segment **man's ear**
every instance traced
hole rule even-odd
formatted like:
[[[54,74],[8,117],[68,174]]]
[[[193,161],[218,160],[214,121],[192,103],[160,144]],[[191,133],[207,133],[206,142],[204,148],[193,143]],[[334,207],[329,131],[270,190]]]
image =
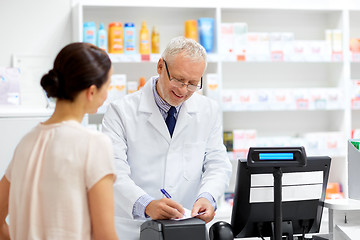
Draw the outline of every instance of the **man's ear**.
[[[162,70],[164,66],[164,62],[163,62],[162,58],[160,58],[157,64],[157,72],[160,76]]]

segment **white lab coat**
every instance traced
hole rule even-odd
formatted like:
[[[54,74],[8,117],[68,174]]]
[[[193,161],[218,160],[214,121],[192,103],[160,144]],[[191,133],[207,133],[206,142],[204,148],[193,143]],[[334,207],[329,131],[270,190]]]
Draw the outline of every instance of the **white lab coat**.
[[[208,192],[217,200],[224,192],[228,184],[231,173],[231,164],[228,158],[222,139],[221,113],[218,105],[215,101],[196,93],[183,104],[178,116],[172,139],[171,138],[164,120],[155,102],[152,89],[153,79],[152,77],[140,91],[136,92],[110,104],[103,120],[103,132],[112,138],[114,150],[117,179],[114,185],[115,203],[115,222],[119,238],[126,240],[138,240],[140,235],[140,226],[146,219],[134,219],[132,213],[134,204],[141,195],[148,194],[156,199],[161,199],[163,196],[159,189],[164,188],[169,192],[173,199],[187,208],[191,209],[198,195],[204,192]]]

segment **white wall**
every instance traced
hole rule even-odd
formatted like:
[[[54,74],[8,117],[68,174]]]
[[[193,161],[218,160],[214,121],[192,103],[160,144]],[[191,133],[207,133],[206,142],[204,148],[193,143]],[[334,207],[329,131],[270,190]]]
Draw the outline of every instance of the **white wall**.
[[[54,59],[61,48],[72,41],[72,23],[71,8],[72,0],[0,0],[0,67],[7,67],[12,66],[12,58],[13,54],[44,56],[49,56],[50,63],[46,65],[52,66]],[[26,132],[39,122],[47,118],[47,114],[40,117],[14,119],[0,118],[0,176],[2,176],[11,158],[16,145]]]
[[[56,55],[62,47],[71,42],[72,38],[71,0],[0,0],[0,66],[7,67],[12,65],[12,54],[44,55],[49,56],[53,61]]]

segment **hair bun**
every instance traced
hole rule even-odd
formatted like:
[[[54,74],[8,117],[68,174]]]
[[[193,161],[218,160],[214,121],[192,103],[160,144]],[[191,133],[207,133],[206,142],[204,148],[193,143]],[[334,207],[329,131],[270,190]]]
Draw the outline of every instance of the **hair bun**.
[[[49,77],[54,78],[54,80],[57,79],[58,76],[55,70],[53,69],[51,69],[51,71],[50,69],[48,73]]]
[[[40,83],[42,87],[45,91],[46,92],[48,97],[55,97],[55,98],[59,97],[58,94],[59,82],[58,75],[54,69],[51,69],[48,73],[43,76]]]

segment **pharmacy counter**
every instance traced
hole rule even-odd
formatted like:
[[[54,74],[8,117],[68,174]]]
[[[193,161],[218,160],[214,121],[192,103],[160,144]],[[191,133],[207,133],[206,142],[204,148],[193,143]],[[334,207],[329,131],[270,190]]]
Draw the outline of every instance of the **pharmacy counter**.
[[[326,200],[324,206],[329,209],[329,233],[332,240],[356,240],[360,239],[360,200],[348,199],[336,199],[332,200]]]

